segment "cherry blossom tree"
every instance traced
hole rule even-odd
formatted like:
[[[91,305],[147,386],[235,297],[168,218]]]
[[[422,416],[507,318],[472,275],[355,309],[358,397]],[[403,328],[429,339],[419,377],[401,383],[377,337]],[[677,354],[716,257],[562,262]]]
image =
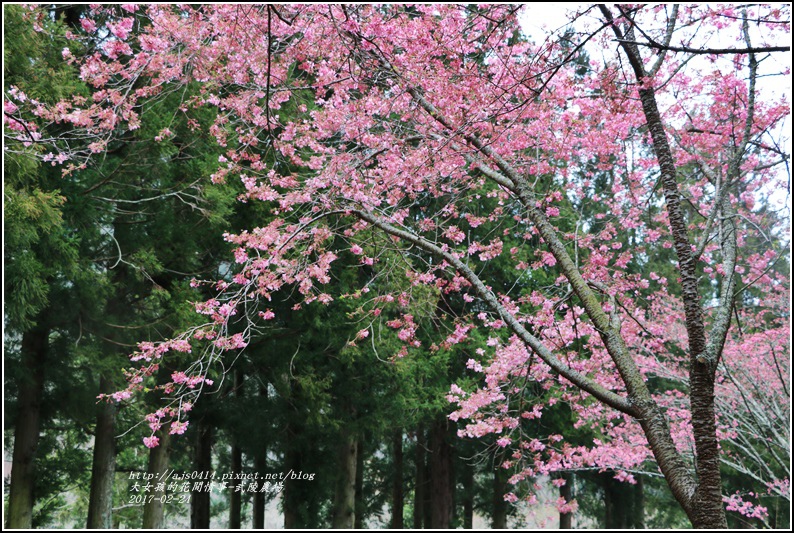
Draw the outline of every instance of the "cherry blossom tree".
[[[778,372],[780,384],[788,381],[783,334],[762,320],[757,332],[768,344],[735,340],[737,301],[751,286],[763,286],[765,294],[787,292],[787,281],[770,270],[785,254],[788,220],[758,206],[766,195],[785,186],[781,170],[789,161],[779,132],[790,111],[784,97],[758,98],[765,78],[761,73],[788,38],[789,7],[593,6],[576,14],[582,31],[536,43],[521,36],[518,6],[176,5],[97,7],[80,23],[88,36],[107,28],[94,55],[85,58],[65,57],[96,90],[92,96],[45,106],[12,89],[5,101],[6,135],[51,147],[44,157],[75,172],[120,132],[136,128],[148,102],[189,83],[200,84],[200,96],[184,101],[177,114],[210,105],[219,115],[209,132],[227,151],[211,181],[241,179],[247,191],[239,200],[267,203],[274,218],[264,226],[224,238],[236,246],[234,270],[216,285],[218,297],[196,306],[209,322],[169,342],[139,346],[128,389],[112,396],[123,401],[147,387],[168,350],[194,353],[196,363],[156,387],[174,401],[148,418],[153,432],[168,421],[174,433],[185,431],[185,415],[208,380],[207,372],[227,351],[241,349],[274,315],[268,303],[280,290],[297,290],[305,305],[329,303],[330,264],[346,249],[382,278],[406,276],[412,286],[464,303],[445,342],[423,347],[411,309],[413,290],[387,292],[371,281],[346,297],[357,299],[369,322],[351,343],[373,342],[379,324],[395,329],[404,346],[394,357],[418,350],[443,350],[485,331],[488,348],[469,367],[486,375],[484,387],[469,392],[454,386],[450,394],[469,435],[502,434],[498,445],[514,444],[515,481],[542,473],[581,467],[614,468],[623,479],[652,462],[695,527],[726,527],[718,445],[726,424],[745,437],[755,430],[716,415],[739,400],[753,413],[752,400],[741,400],[754,376]],[[570,446],[560,434],[542,441],[522,438],[523,423],[542,416],[544,404],[527,402],[527,382],[548,391],[542,402],[568,402],[583,424],[590,424],[604,436],[590,447]],[[47,123],[74,124],[81,136],[69,139],[47,137]],[[604,175],[610,189],[596,195],[592,183]],[[673,251],[665,272],[648,269]],[[789,482],[774,475],[763,481],[781,489]],[[507,280],[496,264],[511,264],[515,277]],[[593,59],[584,65],[575,61],[586,48]],[[670,386],[658,376],[674,376],[682,386]],[[405,262],[384,261],[395,249]],[[764,315],[762,297],[752,316]],[[787,311],[778,309],[775,320],[787,320]],[[746,363],[734,356],[750,348]],[[594,216],[581,217],[583,204]]]

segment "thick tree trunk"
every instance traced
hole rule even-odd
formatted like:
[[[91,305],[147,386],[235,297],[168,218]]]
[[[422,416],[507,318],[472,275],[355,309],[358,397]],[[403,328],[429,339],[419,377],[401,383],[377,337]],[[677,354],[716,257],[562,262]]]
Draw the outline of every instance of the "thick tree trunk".
[[[473,529],[474,499],[474,466],[464,461],[462,471],[463,497],[463,529]]]
[[[298,497],[298,480],[286,479],[283,494],[283,502],[284,524],[284,529],[293,529],[301,527],[299,523],[299,507],[301,504]],[[301,471],[300,464],[300,454],[298,446],[294,445],[299,429],[292,424],[288,424],[286,432],[287,448],[285,454],[285,470],[295,472]]]
[[[241,529],[242,492],[237,488],[244,481],[237,479],[233,479],[229,486],[229,529]],[[232,447],[231,456],[231,472],[236,475],[242,472],[242,451],[240,447],[236,445]]]
[[[392,489],[391,522],[390,529],[404,529],[403,511],[404,505],[403,480],[403,438],[402,429],[393,435],[392,444],[394,463]]]
[[[611,473],[599,474],[599,482],[604,490],[604,529],[644,529],[644,498],[641,477],[636,485],[616,481]]]
[[[349,429],[343,428],[340,436],[338,454],[338,476],[336,484],[333,508],[332,529],[352,529],[355,524],[355,486],[357,459],[357,441]]]
[[[242,473],[242,450],[236,442],[233,443],[231,453],[231,472],[233,475],[229,488],[229,529],[241,529],[242,494],[240,485],[244,483],[241,479],[233,479],[238,475]],[[243,376],[242,372],[239,368],[235,371],[234,386],[234,397],[241,398],[243,391]]]
[[[357,440],[357,453],[355,479],[355,518],[354,529],[363,529],[363,523],[366,505],[365,503],[363,486],[364,476],[364,452],[363,439]]]
[[[34,461],[39,439],[41,406],[44,384],[44,371],[48,348],[49,328],[37,326],[24,334],[22,340],[21,352],[24,371],[19,380],[18,412],[14,428],[14,445],[6,524],[6,528],[32,529],[33,493],[35,478]]]
[[[565,480],[565,484],[559,488],[559,496],[569,503],[573,498],[573,492],[572,488],[573,482],[573,474],[565,473],[560,476]],[[572,521],[573,515],[572,511],[567,513],[560,513],[559,522],[559,529],[572,529]]]
[[[162,529],[164,526],[164,512],[166,503],[163,497],[167,495],[164,487],[160,490],[156,490],[157,484],[157,480],[164,479],[168,471],[169,466],[170,444],[171,437],[170,432],[170,423],[163,426],[158,434],[159,440],[159,444],[157,447],[150,449],[148,462],[147,473],[151,476],[152,482],[155,486],[155,490],[151,493],[152,499],[145,501],[143,512],[143,529]]]
[[[493,477],[492,510],[492,529],[507,529],[507,512],[508,510],[507,503],[504,499],[505,494],[508,492],[507,473],[501,466],[502,461],[498,460],[495,466]]]
[[[90,491],[88,513],[86,528],[91,529],[112,529],[112,518],[113,488],[116,462],[115,427],[117,407],[115,402],[100,401],[97,410]],[[100,378],[100,392],[105,394],[114,392],[113,383],[103,374]]]
[[[415,477],[413,529],[422,529],[426,523],[425,518],[426,482],[427,482],[425,466],[426,458],[426,445],[424,433],[424,429],[420,426],[417,432],[417,441],[415,455]]]
[[[625,507],[630,505],[630,502],[622,499],[616,491],[615,483],[610,472],[605,474],[601,474],[603,482],[604,492],[604,525],[605,529],[623,529],[625,526],[623,519],[623,514]]]
[[[302,417],[296,407],[299,403],[301,394],[301,387],[298,381],[287,378],[289,382],[289,388],[290,400],[289,404],[290,414],[286,428],[286,439],[287,445],[285,455],[285,471],[298,472],[302,471],[302,458],[301,453],[303,428],[301,424]],[[301,483],[297,480],[289,478],[285,480],[283,495],[283,502],[284,524],[285,529],[302,528],[307,526],[301,522],[301,516],[300,509],[307,504],[301,497]]]
[[[613,497],[610,480],[606,479],[603,483],[603,487],[604,491],[603,495],[604,511],[604,529],[614,529],[615,527],[616,519],[614,515],[614,510]]]
[[[450,521],[449,527],[453,529],[457,520],[456,491],[457,493],[456,464],[456,452],[454,445],[456,434],[452,424],[445,420],[447,428],[446,437],[446,441],[449,447],[449,481]]]
[[[694,496],[684,507],[696,528],[726,528],[727,524],[722,501],[720,464],[714,405],[714,379],[717,362],[712,354],[706,354],[706,340],[695,268],[696,263],[686,231],[685,219],[679,211],[680,196],[677,185],[674,160],[669,148],[652,88],[639,90],[641,100],[662,172],[661,180],[664,188],[668,214],[678,256],[682,281],[682,292],[686,318],[690,356],[690,406],[696,453],[696,472],[697,484]]]
[[[213,429],[210,423],[206,419],[202,419],[198,423],[195,448],[195,471],[204,473],[205,478],[207,473],[212,471],[212,447]],[[192,492],[191,503],[191,529],[209,529],[210,525],[210,493],[206,490],[201,490]],[[205,479],[202,488],[205,489],[210,480]]]
[[[256,491],[253,496],[252,523],[253,529],[265,529],[265,518],[266,494],[260,491]],[[260,477],[265,473],[266,467],[266,450],[261,450],[262,457],[258,454],[254,460],[254,465],[255,471],[260,473]]]
[[[644,518],[645,510],[644,487],[643,477],[640,475],[636,475],[637,483],[633,486],[634,496],[634,509],[632,515],[632,520],[633,522],[632,527],[635,529],[645,529],[645,522]]]
[[[266,493],[258,491],[253,495],[252,523],[253,529],[265,529],[265,523]],[[267,467],[267,445],[263,442],[256,451],[254,458],[254,465],[255,471],[259,473],[260,477],[264,475]],[[268,386],[266,382],[264,385],[260,386],[259,393],[266,401],[268,396]]]
[[[452,472],[453,449],[448,437],[447,419],[446,418],[435,421],[431,429],[431,470],[430,485],[432,505],[430,527],[434,529],[449,529],[451,525],[454,500],[454,488],[451,482]]]
[[[638,93],[660,170],[660,184],[664,195],[670,230],[678,260],[690,360],[690,405],[695,447],[695,477],[697,481],[693,490],[689,481],[681,481],[688,476],[677,460],[670,461],[664,454],[660,454],[654,449],[657,461],[673,493],[696,528],[728,528],[721,492],[721,475],[714,406],[714,384],[716,368],[721,354],[707,342],[696,268],[698,260],[693,249],[693,244],[688,234],[687,223],[682,207],[682,197],[677,180],[676,161],[669,144],[657,103],[653,84],[647,75],[632,26],[627,26],[624,33],[606,6],[600,5],[600,9],[608,21],[628,59],[639,87]],[[653,447],[653,437],[644,424],[643,427]]]
[[[431,528],[432,512],[432,500],[431,481],[432,477],[431,470],[431,452],[429,448],[426,448],[425,455],[424,473],[423,508],[422,512],[423,516],[422,521],[423,527],[427,529]],[[429,435],[425,435],[425,444],[429,447]]]

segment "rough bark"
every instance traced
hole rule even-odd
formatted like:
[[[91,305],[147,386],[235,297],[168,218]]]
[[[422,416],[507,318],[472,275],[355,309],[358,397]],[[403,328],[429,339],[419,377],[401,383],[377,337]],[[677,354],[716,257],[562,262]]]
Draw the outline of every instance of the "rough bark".
[[[28,529],[32,528],[33,494],[35,479],[35,468],[34,461],[39,440],[41,406],[44,384],[44,369],[47,357],[49,329],[43,325],[38,325],[23,335],[21,349],[23,372],[18,383],[19,396],[18,401],[18,412],[14,427],[14,444],[6,524],[6,528]]]
[[[171,435],[170,434],[170,424],[165,424],[158,433],[159,443],[157,447],[150,449],[148,463],[147,472],[151,477],[156,489],[150,494],[154,497],[144,503],[143,516],[143,529],[162,529],[164,526],[164,519],[165,501],[160,498],[166,495],[165,487],[161,490],[156,490],[157,480],[162,479],[166,476],[169,468],[170,446]]]
[[[391,515],[391,529],[404,529],[404,523],[403,511],[404,505],[403,480],[403,437],[402,430],[395,432],[392,438],[392,447],[394,460],[392,490]]]
[[[198,430],[196,435],[195,454],[195,471],[204,473],[212,471],[212,447],[213,429],[210,423],[205,419],[198,422]],[[191,499],[191,529],[209,529],[210,525],[210,492],[203,490],[199,491],[193,491]],[[209,481],[205,481],[204,485]]]
[[[102,401],[98,404],[96,420],[88,514],[86,529],[112,529],[113,486],[115,474],[116,456],[115,429],[117,406],[115,402]],[[114,392],[113,383],[103,374],[100,378],[100,392],[105,394]]]
[[[338,454],[338,475],[333,503],[332,528],[337,529],[353,529],[355,524],[355,484],[357,460],[357,441],[351,431],[347,428],[343,428],[340,436]]]
[[[695,447],[695,475],[697,482],[693,491],[682,492],[671,484],[671,489],[696,528],[728,528],[722,501],[720,465],[714,406],[714,382],[719,353],[708,353],[696,267],[698,258],[694,252],[681,205],[683,200],[678,187],[675,158],[672,153],[657,103],[653,80],[648,78],[636,41],[633,28],[630,24],[623,30],[613,19],[608,7],[601,5],[600,9],[610,23],[627,57],[639,87],[639,96],[654,150],[661,171],[660,182],[663,191],[669,224],[678,262],[690,359],[690,405]],[[665,476],[670,481],[666,471]]]

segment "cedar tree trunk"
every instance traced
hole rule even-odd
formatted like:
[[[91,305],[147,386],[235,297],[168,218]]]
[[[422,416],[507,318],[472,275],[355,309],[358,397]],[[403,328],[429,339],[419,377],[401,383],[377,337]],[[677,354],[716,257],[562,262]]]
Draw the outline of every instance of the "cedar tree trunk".
[[[108,529],[112,528],[113,487],[115,474],[116,454],[115,440],[116,436],[115,427],[117,407],[116,402],[103,400],[98,404],[93,454],[93,460],[90,491],[87,524],[86,529]],[[103,374],[100,378],[100,392],[106,394],[115,391],[112,382]]]

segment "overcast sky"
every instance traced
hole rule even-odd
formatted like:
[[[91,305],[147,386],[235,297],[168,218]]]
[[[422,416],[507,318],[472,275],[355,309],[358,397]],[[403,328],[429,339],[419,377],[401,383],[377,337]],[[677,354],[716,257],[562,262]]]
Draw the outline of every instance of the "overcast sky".
[[[550,32],[555,32],[566,26],[569,21],[567,14],[576,10],[584,3],[529,3],[524,5],[523,10],[519,17],[522,27],[527,35],[534,38],[535,42],[542,42]],[[761,62],[760,74],[765,75],[759,82],[759,93],[761,99],[776,99],[785,93],[790,106],[792,98],[791,75],[780,75],[788,66],[790,70],[792,60],[791,52],[777,52],[770,55]],[[789,191],[784,190],[766,192],[778,203],[784,204],[791,208],[791,200]],[[791,118],[789,117],[781,130],[788,153],[791,154]],[[731,47],[736,46],[734,35],[727,32],[723,34],[717,34],[718,41],[721,35],[725,37],[725,42],[720,43],[709,42],[711,46]],[[690,69],[697,69],[698,60],[692,62],[686,67]],[[702,62],[705,66],[707,60],[703,56]],[[596,48],[590,47],[591,55]],[[791,35],[786,44],[791,44]],[[786,172],[781,166],[780,171]]]

